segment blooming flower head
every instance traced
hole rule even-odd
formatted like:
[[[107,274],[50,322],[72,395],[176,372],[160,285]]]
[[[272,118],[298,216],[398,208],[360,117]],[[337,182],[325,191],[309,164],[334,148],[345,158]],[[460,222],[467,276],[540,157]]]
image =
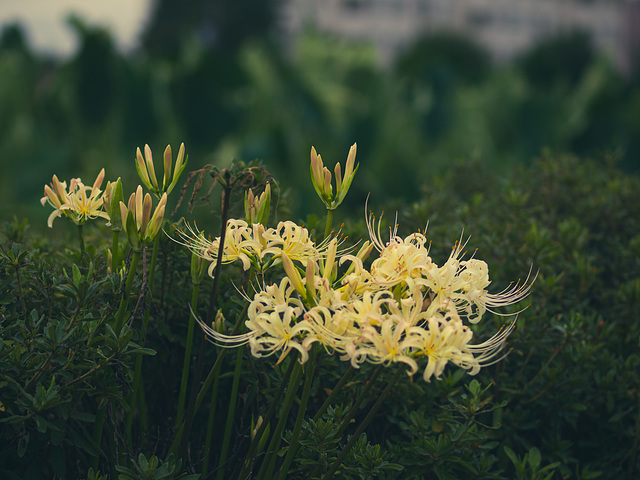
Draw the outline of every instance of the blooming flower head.
[[[47,223],[51,229],[53,220],[59,216],[64,215],[77,225],[83,225],[87,220],[99,217],[109,220],[109,214],[103,210],[102,190],[100,188],[105,176],[105,170],[102,169],[91,187],[85,186],[80,178],[75,178],[70,181],[68,192],[66,182],[60,182],[54,174],[51,185],[46,185],[44,189],[44,195],[41,200],[43,207],[47,202],[55,209],[49,217]]]
[[[222,260],[223,263],[232,263],[239,260],[242,264],[245,271],[249,269],[252,263],[258,262],[262,248],[261,243],[254,238],[254,229],[248,226],[244,220],[230,219],[227,223]],[[185,230],[178,228],[177,232],[181,239],[180,243],[186,246],[196,255],[210,262],[209,274],[212,275],[217,261],[221,238],[217,237],[213,240],[207,239],[202,232],[198,230],[196,226],[192,227],[187,224]]]
[[[278,222],[277,228],[270,228],[264,232],[263,237],[266,241],[266,247],[261,253],[262,258],[270,255],[277,261],[283,254],[287,255],[291,260],[306,265],[308,259],[315,259],[319,257],[321,251],[326,245],[317,246],[310,237],[307,229],[291,221]]]

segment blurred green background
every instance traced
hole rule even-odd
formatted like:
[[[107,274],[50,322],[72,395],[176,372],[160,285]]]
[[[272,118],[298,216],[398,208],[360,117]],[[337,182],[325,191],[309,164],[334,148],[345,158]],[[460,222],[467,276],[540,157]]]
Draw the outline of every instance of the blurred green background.
[[[308,178],[309,149],[313,144],[329,166],[345,159],[350,145],[357,141],[360,172],[348,200],[350,209],[359,213],[369,191],[380,203],[416,201],[435,176],[445,174],[452,165],[477,163],[497,174],[506,174],[515,166],[529,163],[545,149],[599,158],[614,157],[626,172],[636,172],[640,164],[640,69],[622,75],[609,59],[599,54],[588,34],[575,30],[536,44],[509,63],[493,64],[489,53],[471,39],[448,33],[421,37],[402,51],[390,65],[380,66],[373,46],[306,29],[292,47],[278,31],[279,2],[258,0],[237,2],[165,1],[155,2],[141,34],[139,49],[126,55],[118,50],[109,31],[71,16],[67,24],[77,38],[77,50],[68,58],[55,58],[34,52],[20,24],[5,25],[0,35],[0,136],[1,142],[0,219],[28,216],[34,224],[43,223],[49,211],[39,205],[43,187],[55,172],[61,180],[79,176],[89,184],[103,166],[110,180],[122,175],[126,192],[132,192],[138,183],[133,166],[135,149],[148,143],[158,156],[166,145],[185,142],[192,170],[211,162],[223,168],[233,159],[262,159],[284,188],[295,185],[289,196],[295,217],[319,207]],[[199,31],[205,14],[214,34]]]

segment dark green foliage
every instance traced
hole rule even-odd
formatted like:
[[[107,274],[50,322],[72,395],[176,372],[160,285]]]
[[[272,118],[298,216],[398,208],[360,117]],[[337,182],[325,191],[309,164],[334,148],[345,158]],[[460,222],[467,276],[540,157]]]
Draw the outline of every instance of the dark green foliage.
[[[569,87],[575,87],[583,76],[590,63],[592,63],[596,54],[591,37],[588,33],[581,31],[571,31],[543,41],[524,54],[519,60],[519,64],[526,78],[534,87],[542,89],[555,87],[559,84]]]
[[[189,475],[180,473],[181,461],[177,460],[171,454],[167,459],[163,461],[154,456],[147,459],[144,454],[140,454],[137,462],[134,462],[134,469],[123,467],[116,467],[119,473],[118,480],[196,480],[200,478],[200,475],[196,474]]]
[[[343,445],[349,438],[342,438],[340,431],[340,425],[347,411],[340,406],[335,408],[330,408],[321,419],[305,421],[303,425],[304,436],[300,443],[301,447],[298,453],[300,467],[290,472],[287,478],[312,479],[321,479],[330,466],[337,458],[342,449]],[[389,454],[378,445],[373,445],[368,442],[366,434],[362,434],[346,459],[342,467],[336,475],[343,479],[394,478],[393,472],[403,472],[403,466],[389,461]]]
[[[639,473],[638,452],[638,388],[640,384],[638,346],[640,327],[635,310],[639,298],[640,270],[638,245],[640,237],[640,178],[622,174],[612,162],[586,160],[569,155],[546,155],[530,169],[518,169],[508,181],[501,181],[468,165],[454,172],[445,183],[429,186],[424,201],[412,207],[413,212],[400,224],[421,224],[431,216],[430,230],[432,238],[441,238],[447,231],[452,240],[458,236],[462,227],[471,234],[470,247],[478,249],[476,256],[489,262],[493,279],[507,279],[522,274],[531,265],[540,271],[530,300],[531,306],[521,314],[511,341],[509,357],[498,366],[480,374],[481,381],[493,383],[495,401],[508,401],[507,407],[499,410],[501,429],[497,431],[499,442],[522,455],[537,446],[547,464],[559,462],[557,478],[595,478],[595,471],[603,478],[632,478]],[[444,246],[434,244],[431,251],[445,253]],[[499,290],[505,284],[497,280],[494,289]]]
[[[399,213],[400,234],[406,235],[430,221],[427,236],[432,239],[431,254],[437,264],[446,258],[462,230],[472,235],[467,249],[490,265],[493,292],[503,289],[506,281],[540,269],[526,310],[520,313],[507,358],[471,379],[461,370],[449,366],[439,381],[402,376],[338,471],[339,478],[458,479],[634,479],[640,471],[638,406],[640,401],[640,328],[635,310],[640,299],[640,178],[622,173],[612,160],[593,161],[572,156],[546,154],[530,167],[519,168],[508,178],[497,177],[479,164],[458,164],[447,175],[425,181],[420,202],[403,206]],[[115,335],[110,326],[123,286],[119,275],[109,275],[100,246],[107,243],[101,228],[87,228],[87,253],[80,255],[54,239],[29,233],[26,222],[14,221],[3,226],[0,285],[0,475],[9,478],[67,478],[71,472],[83,478],[174,478],[198,472],[202,458],[209,454],[211,475],[223,468],[232,479],[238,474],[258,418],[275,401],[288,361],[275,367],[269,359],[254,359],[246,350],[240,358],[239,391],[228,458],[224,467],[216,464],[221,446],[214,439],[211,453],[202,449],[208,411],[215,406],[214,422],[220,428],[226,422],[227,392],[231,386],[235,355],[227,355],[222,363],[217,405],[206,402],[193,423],[189,458],[170,457],[168,451],[175,434],[175,411],[190,299],[189,259],[182,248],[164,236],[160,242],[153,296],[142,296],[130,327]],[[393,374],[366,364],[352,375],[330,409],[316,421],[311,419],[348,367],[335,356],[322,355],[317,365],[298,450],[289,469],[289,478],[322,478]],[[133,443],[125,442],[124,432],[136,353],[153,354],[142,363],[147,431],[136,418]],[[235,287],[245,281],[241,268],[230,266],[224,268],[216,308],[225,311],[227,332],[233,326],[244,305]],[[376,383],[352,422],[342,423],[351,407],[373,378]],[[488,317],[475,328],[478,342],[508,319]],[[365,236],[363,220],[349,220],[343,230],[352,240]],[[240,189],[232,197],[232,216],[242,215]],[[197,314],[208,315],[206,280]],[[204,364],[212,366],[217,349],[206,347]],[[143,311],[149,316],[149,329],[142,335]],[[287,455],[289,433],[277,451]],[[381,203],[374,196],[368,207],[378,212]],[[244,165],[238,162],[230,172],[239,175]],[[198,198],[209,188],[205,181]],[[261,180],[253,174],[247,182]]]
[[[45,248],[28,250],[18,243],[7,243],[3,240],[0,255],[1,278],[0,285],[0,378],[2,410],[0,417],[0,472],[4,478],[68,478],[78,462],[87,465],[93,457],[105,454],[93,436],[97,410],[108,408],[110,415],[116,415],[128,388],[126,377],[130,359],[137,354],[153,355],[155,351],[139,346],[136,332],[127,327],[117,335],[105,321],[113,311],[110,302],[120,287],[119,277],[107,275],[102,258],[66,258]],[[51,263],[52,258],[71,265],[70,273]],[[20,235],[21,226],[13,226],[14,234]]]

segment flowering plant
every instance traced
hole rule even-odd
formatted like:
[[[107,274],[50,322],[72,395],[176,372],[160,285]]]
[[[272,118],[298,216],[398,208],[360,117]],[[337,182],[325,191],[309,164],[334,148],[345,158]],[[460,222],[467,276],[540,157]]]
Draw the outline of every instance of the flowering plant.
[[[426,231],[419,230],[401,237],[397,223],[383,236],[384,220],[370,213],[365,216],[366,237],[354,243],[341,233],[332,231],[333,214],[345,198],[358,170],[355,143],[350,149],[344,171],[336,164],[334,190],[331,173],[313,147],[311,151],[311,182],[327,213],[324,236],[290,219],[271,224],[272,198],[280,189],[263,168],[236,164],[224,170],[208,167],[190,174],[180,194],[180,202],[192,178],[198,176],[192,200],[208,172],[221,188],[221,224],[218,236],[212,236],[186,220],[173,229],[165,219],[169,194],[174,190],[187,162],[183,144],[173,169],[170,146],[164,152],[164,178],[158,182],[150,148],[138,149],[134,162],[142,183],[125,201],[121,179],[111,182],[101,191],[105,175],[102,169],[92,187],[85,187],[79,179],[73,179],[68,186],[54,177],[41,202],[55,208],[47,224],[64,215],[78,226],[98,217],[106,219],[113,233],[111,248],[106,250],[110,271],[120,282],[118,310],[109,311],[101,322],[117,338],[130,339],[138,312],[143,316],[136,338],[144,339],[154,316],[154,277],[161,241],[186,248],[190,255],[191,302],[183,315],[188,321],[173,438],[166,463],[187,459],[195,420],[207,392],[212,391],[204,451],[212,451],[215,414],[225,355],[231,347],[238,348],[229,396],[229,408],[218,457],[218,478],[224,477],[232,440],[235,414],[246,351],[260,362],[273,356],[272,370],[283,375],[269,408],[255,411],[243,460],[233,472],[239,478],[251,477],[254,467],[258,479],[287,478],[298,451],[311,429],[305,418],[310,407],[314,374],[327,360],[344,362],[344,375],[316,412],[314,422],[327,412],[338,412],[332,404],[349,385],[348,378],[367,364],[375,365],[375,378],[390,366],[394,374],[346,443],[325,467],[321,478],[332,479],[403,372],[412,377],[420,371],[425,383],[441,379],[449,363],[473,375],[504,358],[504,344],[514,329],[518,311],[505,313],[500,310],[519,303],[528,295],[536,276],[530,275],[497,293],[490,292],[489,265],[464,251],[469,240],[461,236],[443,263],[433,259]],[[133,445],[135,431],[147,432],[143,356],[152,352],[138,347],[128,350],[135,358],[130,372],[131,388],[127,396],[122,435],[128,446]],[[375,382],[369,381],[351,407],[341,416],[337,431],[342,435],[366,404]],[[478,338],[476,326],[487,312],[515,317],[487,338]],[[216,361],[202,382],[208,343],[201,341],[198,354],[193,354],[197,323],[217,350]],[[204,318],[200,317],[199,292],[207,273],[213,283]],[[244,200],[244,214],[230,218],[232,197],[239,192]],[[226,265],[239,264],[236,291],[230,290]],[[285,436],[286,422],[295,403],[299,409],[290,433]],[[209,473],[209,456],[199,465],[203,477]],[[99,422],[92,438],[102,441],[102,426]],[[118,238],[121,230],[126,233],[126,246]],[[130,468],[118,465],[118,472],[133,472]],[[279,454],[285,437],[289,446]],[[152,248],[151,261],[147,261],[147,248]],[[385,469],[403,468],[391,463]],[[138,461],[150,463],[143,454]],[[74,277],[81,283],[80,270]]]

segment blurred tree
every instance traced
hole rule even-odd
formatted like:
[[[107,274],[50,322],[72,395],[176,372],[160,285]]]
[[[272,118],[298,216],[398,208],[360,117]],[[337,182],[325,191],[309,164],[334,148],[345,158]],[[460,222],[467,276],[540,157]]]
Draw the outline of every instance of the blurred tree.
[[[75,84],[75,93],[78,109],[83,119],[92,125],[99,125],[104,121],[110,110],[117,92],[117,55],[109,32],[102,27],[89,27],[79,17],[71,15],[67,21],[79,37],[80,47],[75,57],[72,61],[72,66]]]
[[[279,0],[236,0],[232,2],[221,0],[156,0],[150,19],[142,36],[143,49],[152,55],[176,60],[187,41],[194,37],[208,49],[217,49],[235,51],[249,38],[263,37],[270,33],[276,22]]]
[[[8,51],[17,52],[27,57],[32,57],[32,54],[27,43],[23,27],[17,23],[12,23],[4,27],[0,33],[0,52]]]
[[[419,38],[404,51],[399,57],[396,64],[396,71],[400,76],[418,79],[426,82],[435,81],[442,77],[446,77],[457,82],[468,83],[476,83],[485,79],[491,68],[490,58],[488,52],[478,44],[469,38],[453,33],[430,34]]]
[[[453,93],[460,85],[477,83],[486,78],[491,66],[488,52],[468,38],[453,34],[445,33],[421,37],[399,57],[395,67],[396,73],[405,86],[409,101],[421,111],[422,128],[429,138],[436,139],[442,136],[450,126],[453,119]]]
[[[536,88],[545,89],[557,84],[562,84],[567,87],[575,86],[580,80],[589,66],[595,60],[595,50],[591,37],[588,33],[578,30],[561,34],[537,44],[522,55],[517,64],[530,84]]]

